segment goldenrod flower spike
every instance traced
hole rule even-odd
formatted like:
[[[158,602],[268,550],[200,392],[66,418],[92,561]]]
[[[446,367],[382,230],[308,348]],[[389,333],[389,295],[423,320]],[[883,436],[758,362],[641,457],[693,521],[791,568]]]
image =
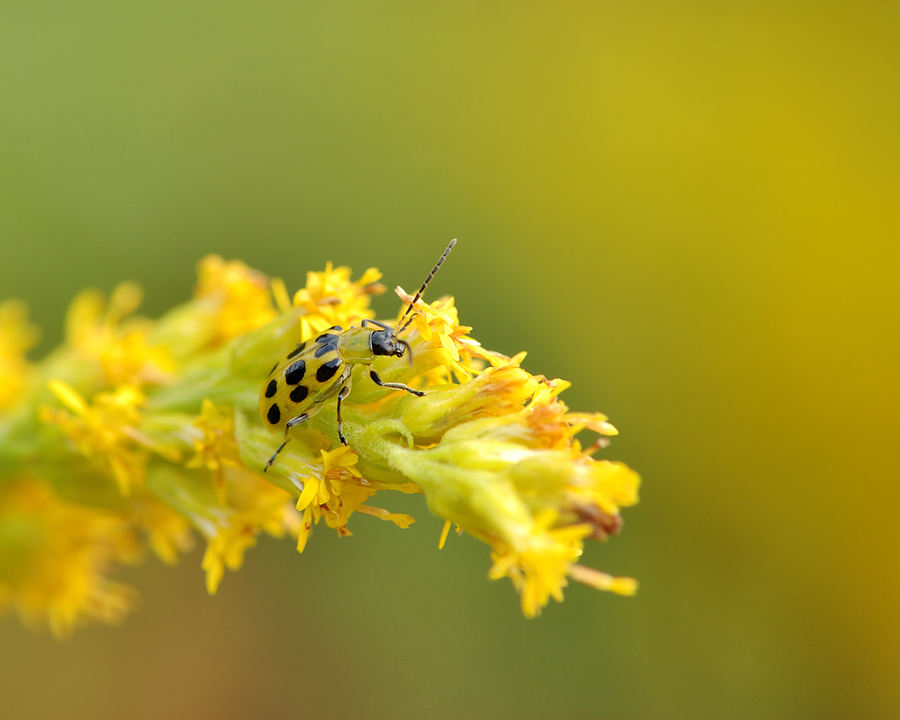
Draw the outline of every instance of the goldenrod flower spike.
[[[509,578],[520,595],[524,615],[536,616],[551,598],[561,601],[568,579],[622,595],[634,594],[637,583],[583,566],[579,563],[586,540],[605,540],[622,529],[620,510],[637,502],[638,476],[623,464],[593,458],[618,431],[603,414],[570,411],[558,397],[570,384],[531,374],[521,367],[524,352],[512,358],[483,348],[460,322],[454,299],[417,300],[412,321],[399,337],[409,343],[412,357],[376,357],[372,367],[386,383],[404,383],[424,397],[376,385],[363,371],[352,374],[352,391],[343,403],[343,429],[350,445],[340,445],[333,399],[307,422],[291,430],[291,440],[266,474],[262,471],[280,440],[263,429],[256,407],[262,384],[274,364],[300,343],[333,326],[348,328],[374,318],[369,297],[384,291],[377,269],[369,269],[355,282],[346,266],[308,273],[306,286],[292,295],[283,284],[237,262],[211,256],[200,262],[194,298],[154,322],[136,316],[142,292],[131,282],[119,286],[108,300],[98,291],[83,291],[69,308],[64,345],[37,364],[25,357],[37,338],[21,302],[0,302],[0,607],[13,607],[29,626],[47,625],[60,638],[87,621],[117,622],[132,604],[135,592],[107,579],[117,566],[142,561],[148,550],[170,565],[199,537],[207,542],[202,564],[209,593],[216,593],[227,569],[236,571],[260,534],[294,537],[301,553],[319,522],[345,537],[357,512],[408,528],[414,518],[369,504],[373,496],[387,490],[423,494],[432,513],[445,520],[438,547],[443,547],[452,524],[490,546],[490,579]],[[583,449],[576,436],[584,430],[598,435]],[[414,298],[397,288],[405,304]]]

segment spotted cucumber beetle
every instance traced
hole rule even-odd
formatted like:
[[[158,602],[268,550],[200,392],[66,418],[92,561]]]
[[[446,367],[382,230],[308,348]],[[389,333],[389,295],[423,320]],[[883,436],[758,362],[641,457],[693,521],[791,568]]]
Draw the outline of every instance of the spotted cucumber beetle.
[[[263,471],[268,470],[290,439],[290,430],[308,420],[320,410],[324,402],[337,396],[337,431],[341,444],[348,445],[342,430],[341,404],[351,390],[351,372],[354,365],[368,366],[370,379],[378,386],[406,391],[420,398],[424,393],[400,383],[384,382],[371,365],[377,356],[403,357],[407,353],[412,364],[412,350],[408,342],[397,337],[412,322],[414,306],[456,243],[455,239],[450,242],[400,319],[397,329],[376,320],[362,319],[361,327],[344,330],[339,326],[333,326],[312,340],[298,344],[270,373],[260,393],[259,414],[264,426],[272,433],[283,431],[285,439],[268,461]],[[370,329],[369,324],[382,329]]]

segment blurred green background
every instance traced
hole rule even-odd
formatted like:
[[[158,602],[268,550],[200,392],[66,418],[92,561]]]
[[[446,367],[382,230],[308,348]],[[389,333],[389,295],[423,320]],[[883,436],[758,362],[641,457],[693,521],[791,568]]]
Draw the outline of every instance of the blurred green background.
[[[538,620],[524,620],[509,582],[489,583],[487,548],[466,536],[436,550],[441,525],[419,499],[387,496],[381,502],[418,518],[407,532],[358,516],[345,540],[320,527],[301,558],[288,541],[263,540],[214,598],[206,597],[198,550],[173,571],[154,561],[119,575],[140,590],[144,604],[121,628],[89,627],[64,644],[26,631],[12,617],[0,622],[0,715],[11,718],[838,718],[900,718],[900,553],[897,430],[900,301],[900,11],[896,2],[339,2],[202,0],[146,2],[0,2],[0,296],[27,299],[45,333],[38,355],[59,341],[65,305],[80,288],[136,279],[146,288],[145,312],[154,316],[189,296],[196,260],[212,251],[284,277],[293,289],[329,259],[359,271],[377,265],[391,284],[413,288],[451,237],[461,240],[430,294],[453,293],[476,338],[503,353],[529,350],[526,369],[575,382],[564,398],[575,409],[605,411],[622,432],[604,456],[624,460],[644,475],[643,502],[626,513],[623,535],[587,551],[586,564],[641,580],[640,594],[630,600],[574,586]],[[393,314],[397,302],[385,296],[375,306]]]

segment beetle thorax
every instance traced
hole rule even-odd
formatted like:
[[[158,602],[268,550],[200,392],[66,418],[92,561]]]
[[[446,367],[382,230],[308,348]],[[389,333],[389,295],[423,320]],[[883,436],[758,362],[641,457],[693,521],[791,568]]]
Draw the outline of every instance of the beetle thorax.
[[[354,364],[366,364],[371,362],[373,353],[370,347],[369,335],[372,333],[366,329],[352,327],[341,333],[338,342],[338,352],[342,360],[347,363]]]

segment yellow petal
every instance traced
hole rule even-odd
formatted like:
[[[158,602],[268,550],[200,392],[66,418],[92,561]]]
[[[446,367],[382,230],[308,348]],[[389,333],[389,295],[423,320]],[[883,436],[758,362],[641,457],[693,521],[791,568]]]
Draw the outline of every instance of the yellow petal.
[[[49,380],[48,385],[49,389],[56,395],[59,400],[71,410],[76,413],[83,416],[87,410],[87,406],[81,395],[68,384],[59,380]]]
[[[451,525],[452,524],[450,520],[446,520],[442,530],[439,542],[439,549],[443,548],[447,538]]]
[[[319,480],[314,477],[308,477],[305,481],[304,489],[298,499],[296,506],[298,510],[305,510],[317,494],[319,487]]]

